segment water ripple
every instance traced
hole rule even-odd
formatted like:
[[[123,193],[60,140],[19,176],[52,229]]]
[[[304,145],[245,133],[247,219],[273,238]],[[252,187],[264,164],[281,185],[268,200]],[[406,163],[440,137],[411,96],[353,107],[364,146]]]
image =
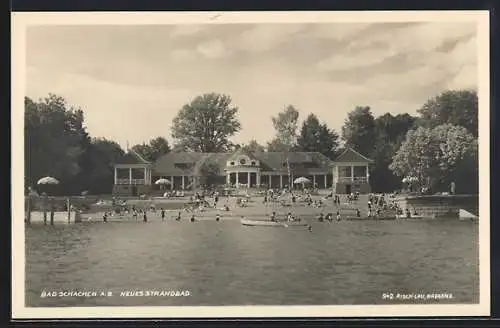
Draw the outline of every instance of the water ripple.
[[[223,305],[275,305],[368,304],[384,304],[380,294],[389,290],[424,290],[428,292],[444,291],[455,294],[454,302],[479,302],[477,225],[451,221],[393,222],[341,222],[329,224],[313,223],[313,232],[302,229],[243,227],[236,221],[220,222],[203,221],[195,224],[187,222],[152,222],[145,224],[138,222],[101,224],[93,223],[60,227],[45,227],[35,226],[26,228],[26,292],[27,306]],[[188,289],[192,296],[185,298],[112,297],[108,298],[40,298],[41,290],[111,289],[115,292],[133,289]]]

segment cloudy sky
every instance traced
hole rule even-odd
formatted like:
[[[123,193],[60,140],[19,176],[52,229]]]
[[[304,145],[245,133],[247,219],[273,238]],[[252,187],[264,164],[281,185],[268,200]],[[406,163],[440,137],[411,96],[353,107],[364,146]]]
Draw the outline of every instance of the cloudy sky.
[[[274,134],[270,118],[290,103],[299,108],[302,119],[312,112],[339,132],[347,113],[357,105],[369,105],[375,114],[414,112],[427,100],[446,89],[477,88],[477,63],[476,24],[471,22],[457,23],[438,22],[434,23],[370,23],[273,24],[164,25],[80,26],[29,26],[26,38],[27,76],[26,95],[37,100],[51,92],[65,97],[69,103],[84,108],[87,127],[92,136],[111,138],[122,145],[142,142],[161,135],[170,140],[171,121],[182,106],[197,95],[207,92],[219,92],[229,94],[238,108],[243,130],[232,139],[238,143],[254,139],[264,143]]]

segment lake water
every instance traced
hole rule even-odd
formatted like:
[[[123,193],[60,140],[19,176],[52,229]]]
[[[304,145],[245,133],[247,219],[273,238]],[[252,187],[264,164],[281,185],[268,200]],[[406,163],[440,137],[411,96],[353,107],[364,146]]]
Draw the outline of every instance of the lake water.
[[[312,233],[303,228],[244,227],[237,221],[165,222],[156,219],[147,223],[129,222],[88,223],[54,226],[33,225],[26,228],[26,306],[141,306],[184,305],[334,305],[430,302],[383,299],[384,293],[451,293],[453,298],[434,303],[478,303],[479,299],[478,223],[453,220],[405,221],[343,221],[331,223],[312,223]],[[42,291],[102,291],[113,293],[111,297],[41,297]],[[162,296],[148,297],[120,297],[121,292],[138,290],[175,291],[188,291],[190,296],[178,297]]]

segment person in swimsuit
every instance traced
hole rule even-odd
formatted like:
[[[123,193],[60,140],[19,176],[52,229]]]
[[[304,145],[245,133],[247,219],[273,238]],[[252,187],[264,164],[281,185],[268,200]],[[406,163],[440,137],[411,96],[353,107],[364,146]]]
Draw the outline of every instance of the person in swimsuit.
[[[194,213],[191,217],[190,221],[193,222],[195,222],[196,221]]]
[[[341,217],[340,218],[340,213],[341,212],[337,211],[336,216],[337,221],[340,221]]]
[[[162,223],[165,219],[165,211],[162,207],[161,212]]]
[[[220,214],[216,214],[216,222],[219,222],[220,220]]]
[[[276,213],[274,210],[271,215],[271,221],[275,222],[276,220]]]
[[[147,213],[144,209],[143,214],[143,222],[147,222]]]
[[[324,218],[323,213],[320,213],[318,217],[318,222],[323,222],[324,220]]]
[[[107,221],[107,212],[104,212],[103,218],[103,222],[106,223]]]
[[[180,221],[181,219],[181,213],[179,210],[178,215],[176,219],[176,221]]]

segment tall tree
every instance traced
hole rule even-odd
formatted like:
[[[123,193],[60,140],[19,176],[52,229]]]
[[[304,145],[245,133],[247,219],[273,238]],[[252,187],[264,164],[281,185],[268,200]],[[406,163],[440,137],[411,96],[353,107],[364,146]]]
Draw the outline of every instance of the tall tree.
[[[266,149],[255,140],[253,138],[249,143],[242,146],[241,147],[244,151],[252,153],[264,152],[265,150]]]
[[[398,177],[413,176],[417,177],[422,185],[429,187],[434,191],[444,187],[451,177],[457,177],[457,170],[464,172],[464,165],[472,165],[469,169],[473,172],[478,162],[473,159],[477,158],[477,141],[471,133],[464,127],[448,124],[444,124],[431,129],[423,127],[408,132],[405,140],[393,158],[390,167]],[[461,177],[460,185],[473,185],[465,180],[473,180],[477,177],[471,176]]]
[[[376,136],[374,148],[370,156],[374,160],[374,164],[371,168],[370,179],[370,183],[374,191],[379,192],[390,192],[401,188],[401,178],[395,175],[389,167],[392,161],[392,157],[399,148],[406,135],[407,131],[411,129],[415,122],[416,118],[408,114],[399,114],[395,116],[388,113],[375,118],[375,128]]]
[[[370,156],[373,150],[375,143],[375,138],[376,134],[375,129],[375,120],[370,108],[366,106],[365,107],[357,106],[353,111],[349,112],[342,128],[342,136],[346,146],[351,147],[362,154],[368,156]]]
[[[239,108],[231,106],[231,99],[229,96],[215,93],[209,93],[197,97],[190,103],[183,106],[173,121],[172,136],[176,142],[186,149],[198,152],[224,152],[229,148],[230,144],[229,138],[241,129],[241,125],[236,116]]]
[[[294,150],[295,148],[292,144],[292,146],[285,144],[279,139],[275,137],[271,141],[267,142],[267,146],[266,148],[267,152],[286,152]]]
[[[296,145],[297,133],[298,126],[299,112],[294,106],[288,105],[283,111],[279,112],[277,116],[272,117],[272,123],[276,133],[275,140],[276,138],[278,143],[287,147],[292,148]]]
[[[478,136],[478,97],[476,92],[472,90],[448,90],[433,98],[427,101],[418,111],[420,118],[419,122],[422,126],[430,128],[447,123],[464,127],[476,137]]]
[[[336,156],[339,143],[338,141],[339,137],[335,131],[329,129],[325,123],[321,124],[316,115],[310,114],[303,123],[297,141],[297,148],[299,151],[314,152],[319,152],[332,159]]]
[[[132,149],[139,154],[145,159],[151,162],[155,161],[160,157],[170,152],[171,151],[170,146],[168,142],[165,138],[161,137],[157,137],[149,141],[149,143],[138,144],[133,146]]]
[[[114,181],[114,164],[116,164],[124,154],[124,152],[116,142],[103,138],[93,138],[83,154],[80,162],[83,170],[80,173],[75,179],[75,185],[81,190],[75,190],[75,192],[79,191],[86,190],[93,194],[107,194],[112,192]]]
[[[26,182],[27,186],[35,186],[38,179],[44,176],[52,176],[61,181],[61,191],[71,184],[72,180],[81,170],[79,161],[89,139],[83,123],[83,113],[81,109],[68,106],[64,98],[50,93],[47,97],[36,102],[27,97],[25,99],[25,162]]]

